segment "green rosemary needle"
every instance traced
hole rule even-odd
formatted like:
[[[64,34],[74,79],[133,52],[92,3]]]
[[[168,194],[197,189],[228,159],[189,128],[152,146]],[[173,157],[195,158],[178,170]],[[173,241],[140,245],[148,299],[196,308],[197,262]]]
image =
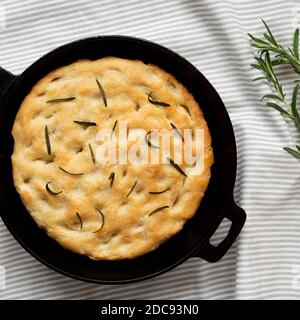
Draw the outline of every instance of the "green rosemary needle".
[[[83,226],[83,222],[81,217],[79,213],[77,212],[76,211],[76,215],[80,223],[80,230],[82,230]]]
[[[88,127],[89,126],[96,126],[98,125],[94,122],[80,121],[74,120],[73,122],[79,125]]]
[[[85,174],[81,172],[82,173],[74,173],[70,172],[63,168],[59,166],[58,168],[65,173],[70,174],[68,175],[79,176]]]
[[[49,134],[47,124],[45,127],[45,138],[47,150],[48,155],[51,155],[51,146]]]
[[[88,144],[90,152],[91,158],[94,164],[96,163],[94,152],[92,147],[91,144]]]
[[[100,209],[96,208],[96,209],[100,215],[101,217],[101,226],[95,231],[92,233],[96,233],[102,229],[104,225],[105,221],[104,215]]]
[[[105,92],[103,88],[98,79],[96,79],[97,87],[98,85],[99,92],[102,98],[103,102],[106,108],[107,106],[107,100]]]
[[[252,67],[262,72],[263,75],[253,80],[263,80],[269,83],[272,87],[272,92],[263,96],[261,100],[266,101],[266,105],[278,111],[284,118],[292,120],[300,135],[300,117],[297,108],[297,98],[299,87],[299,80],[297,80],[293,90],[291,101],[288,100],[285,92],[274,69],[274,67],[281,65],[289,65],[299,76],[300,74],[299,43],[299,30],[298,28],[294,31],[292,48],[284,46],[278,42],[266,22],[262,20],[263,24],[265,25],[266,31],[261,39],[250,34],[248,34],[250,38],[250,44],[255,51],[255,57],[256,63],[251,64]],[[298,160],[300,160],[300,146],[297,144],[295,149],[288,147],[284,147],[283,149]]]
[[[149,213],[149,216],[152,216],[154,214],[167,208],[169,208],[169,206],[164,206],[160,207],[156,209]]]
[[[153,145],[149,139],[148,140],[148,135],[152,133],[151,129],[150,131],[147,132],[144,139],[145,139],[145,141],[151,149],[152,146],[152,148],[159,149],[159,146],[157,146]]]
[[[115,172],[111,172],[110,177],[109,175],[110,185],[110,189],[112,187],[114,182],[115,176]]]
[[[174,162],[174,160],[168,157],[167,158],[167,159],[174,168],[181,174],[186,177],[187,177],[186,173],[182,170],[180,166]]]
[[[77,98],[73,97],[68,97],[66,98],[60,98],[49,100],[48,99],[47,103],[58,103],[71,101]]]
[[[170,107],[170,104],[162,101],[159,101],[153,97],[153,92],[150,92],[148,95],[148,101],[152,104],[163,107]]]

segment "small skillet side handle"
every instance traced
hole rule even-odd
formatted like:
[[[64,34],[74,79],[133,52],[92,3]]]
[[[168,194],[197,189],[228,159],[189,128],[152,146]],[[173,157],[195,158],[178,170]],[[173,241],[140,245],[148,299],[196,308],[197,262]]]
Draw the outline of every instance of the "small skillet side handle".
[[[237,206],[232,198],[229,202],[222,219],[227,218],[232,222],[229,230],[227,236],[223,239],[219,245],[215,246],[210,243],[210,239],[208,239],[205,245],[197,252],[195,256],[199,257],[211,263],[219,261],[226,253],[230,248],[240,233],[242,229],[246,219],[246,213],[241,207]],[[216,230],[219,228],[217,226]]]
[[[16,77],[16,76],[1,67],[0,68],[0,102],[2,105],[2,98],[9,87]]]

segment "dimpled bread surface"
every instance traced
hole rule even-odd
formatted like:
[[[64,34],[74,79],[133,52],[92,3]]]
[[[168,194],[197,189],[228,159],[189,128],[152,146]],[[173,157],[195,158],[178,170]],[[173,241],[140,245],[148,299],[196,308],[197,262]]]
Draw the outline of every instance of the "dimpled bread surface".
[[[94,61],[88,60],[80,60],[52,71],[37,83],[21,104],[13,126],[14,148],[12,159],[14,184],[25,206],[32,217],[40,227],[46,230],[47,234],[68,249],[96,260],[108,260],[131,259],[149,252],[180,231],[187,220],[194,216],[209,182],[213,160],[210,133],[200,108],[191,94],[173,76],[156,66],[136,60],[130,60],[113,57],[106,57]],[[171,122],[181,133],[183,129],[202,129],[204,133],[204,166],[200,175],[185,175],[170,164],[133,163],[123,164],[105,164],[97,162],[96,151],[101,142],[96,137],[99,130],[114,128],[114,135],[118,135],[120,121],[126,121],[129,133],[140,128],[148,132],[155,128],[172,130]],[[134,134],[128,145],[135,143],[140,137]],[[154,103],[150,100],[165,102],[170,106],[162,106]],[[179,166],[183,172],[188,172],[187,165],[183,163]],[[93,123],[94,125],[82,125],[73,121]],[[152,147],[144,141],[148,149]]]

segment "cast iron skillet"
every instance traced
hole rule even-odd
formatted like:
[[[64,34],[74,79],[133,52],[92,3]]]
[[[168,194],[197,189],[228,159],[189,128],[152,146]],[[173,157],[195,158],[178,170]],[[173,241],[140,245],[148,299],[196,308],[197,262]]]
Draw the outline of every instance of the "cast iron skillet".
[[[1,217],[9,230],[20,244],[32,255],[44,264],[61,273],[71,277],[95,283],[118,284],[147,279],[163,273],[173,268],[191,257],[199,257],[210,262],[215,262],[222,258],[231,246],[243,227],[246,217],[245,212],[233,202],[233,194],[236,172],[236,148],[233,130],[231,122],[221,99],[215,90],[205,77],[192,65],[186,60],[177,54],[157,44],[140,39],[122,36],[101,36],[76,41],[60,47],[45,55],[29,67],[21,75],[16,76],[1,68],[0,69],[0,207]],[[132,59],[136,59],[155,64],[172,74],[188,88],[200,105],[211,132],[215,161],[212,170],[212,174],[207,191],[195,216],[187,222],[182,231],[152,252],[132,260],[114,261],[93,261],[86,257],[71,252],[65,249],[49,237],[38,227],[24,207],[14,187],[12,176],[11,156],[13,149],[13,142],[11,131],[16,114],[22,101],[35,83],[49,72],[60,66],[68,64],[82,58],[97,59],[105,56],[115,56]],[[225,217],[232,221],[231,227],[225,239],[216,247],[210,244],[209,240]]]

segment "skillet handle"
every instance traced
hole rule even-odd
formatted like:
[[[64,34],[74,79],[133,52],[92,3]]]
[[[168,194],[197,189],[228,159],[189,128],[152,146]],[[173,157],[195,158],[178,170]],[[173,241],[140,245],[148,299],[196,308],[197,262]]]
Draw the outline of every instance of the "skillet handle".
[[[10,85],[16,77],[16,76],[1,67],[0,68],[0,101],[2,104],[2,98]]]
[[[209,262],[216,262],[220,260],[226,253],[230,248],[241,231],[246,219],[246,213],[241,207],[237,206],[232,198],[230,201],[225,213],[223,217],[228,219],[232,221],[229,231],[227,235],[218,246],[215,246],[210,243],[208,239],[207,243],[196,253],[196,256],[201,258]]]

